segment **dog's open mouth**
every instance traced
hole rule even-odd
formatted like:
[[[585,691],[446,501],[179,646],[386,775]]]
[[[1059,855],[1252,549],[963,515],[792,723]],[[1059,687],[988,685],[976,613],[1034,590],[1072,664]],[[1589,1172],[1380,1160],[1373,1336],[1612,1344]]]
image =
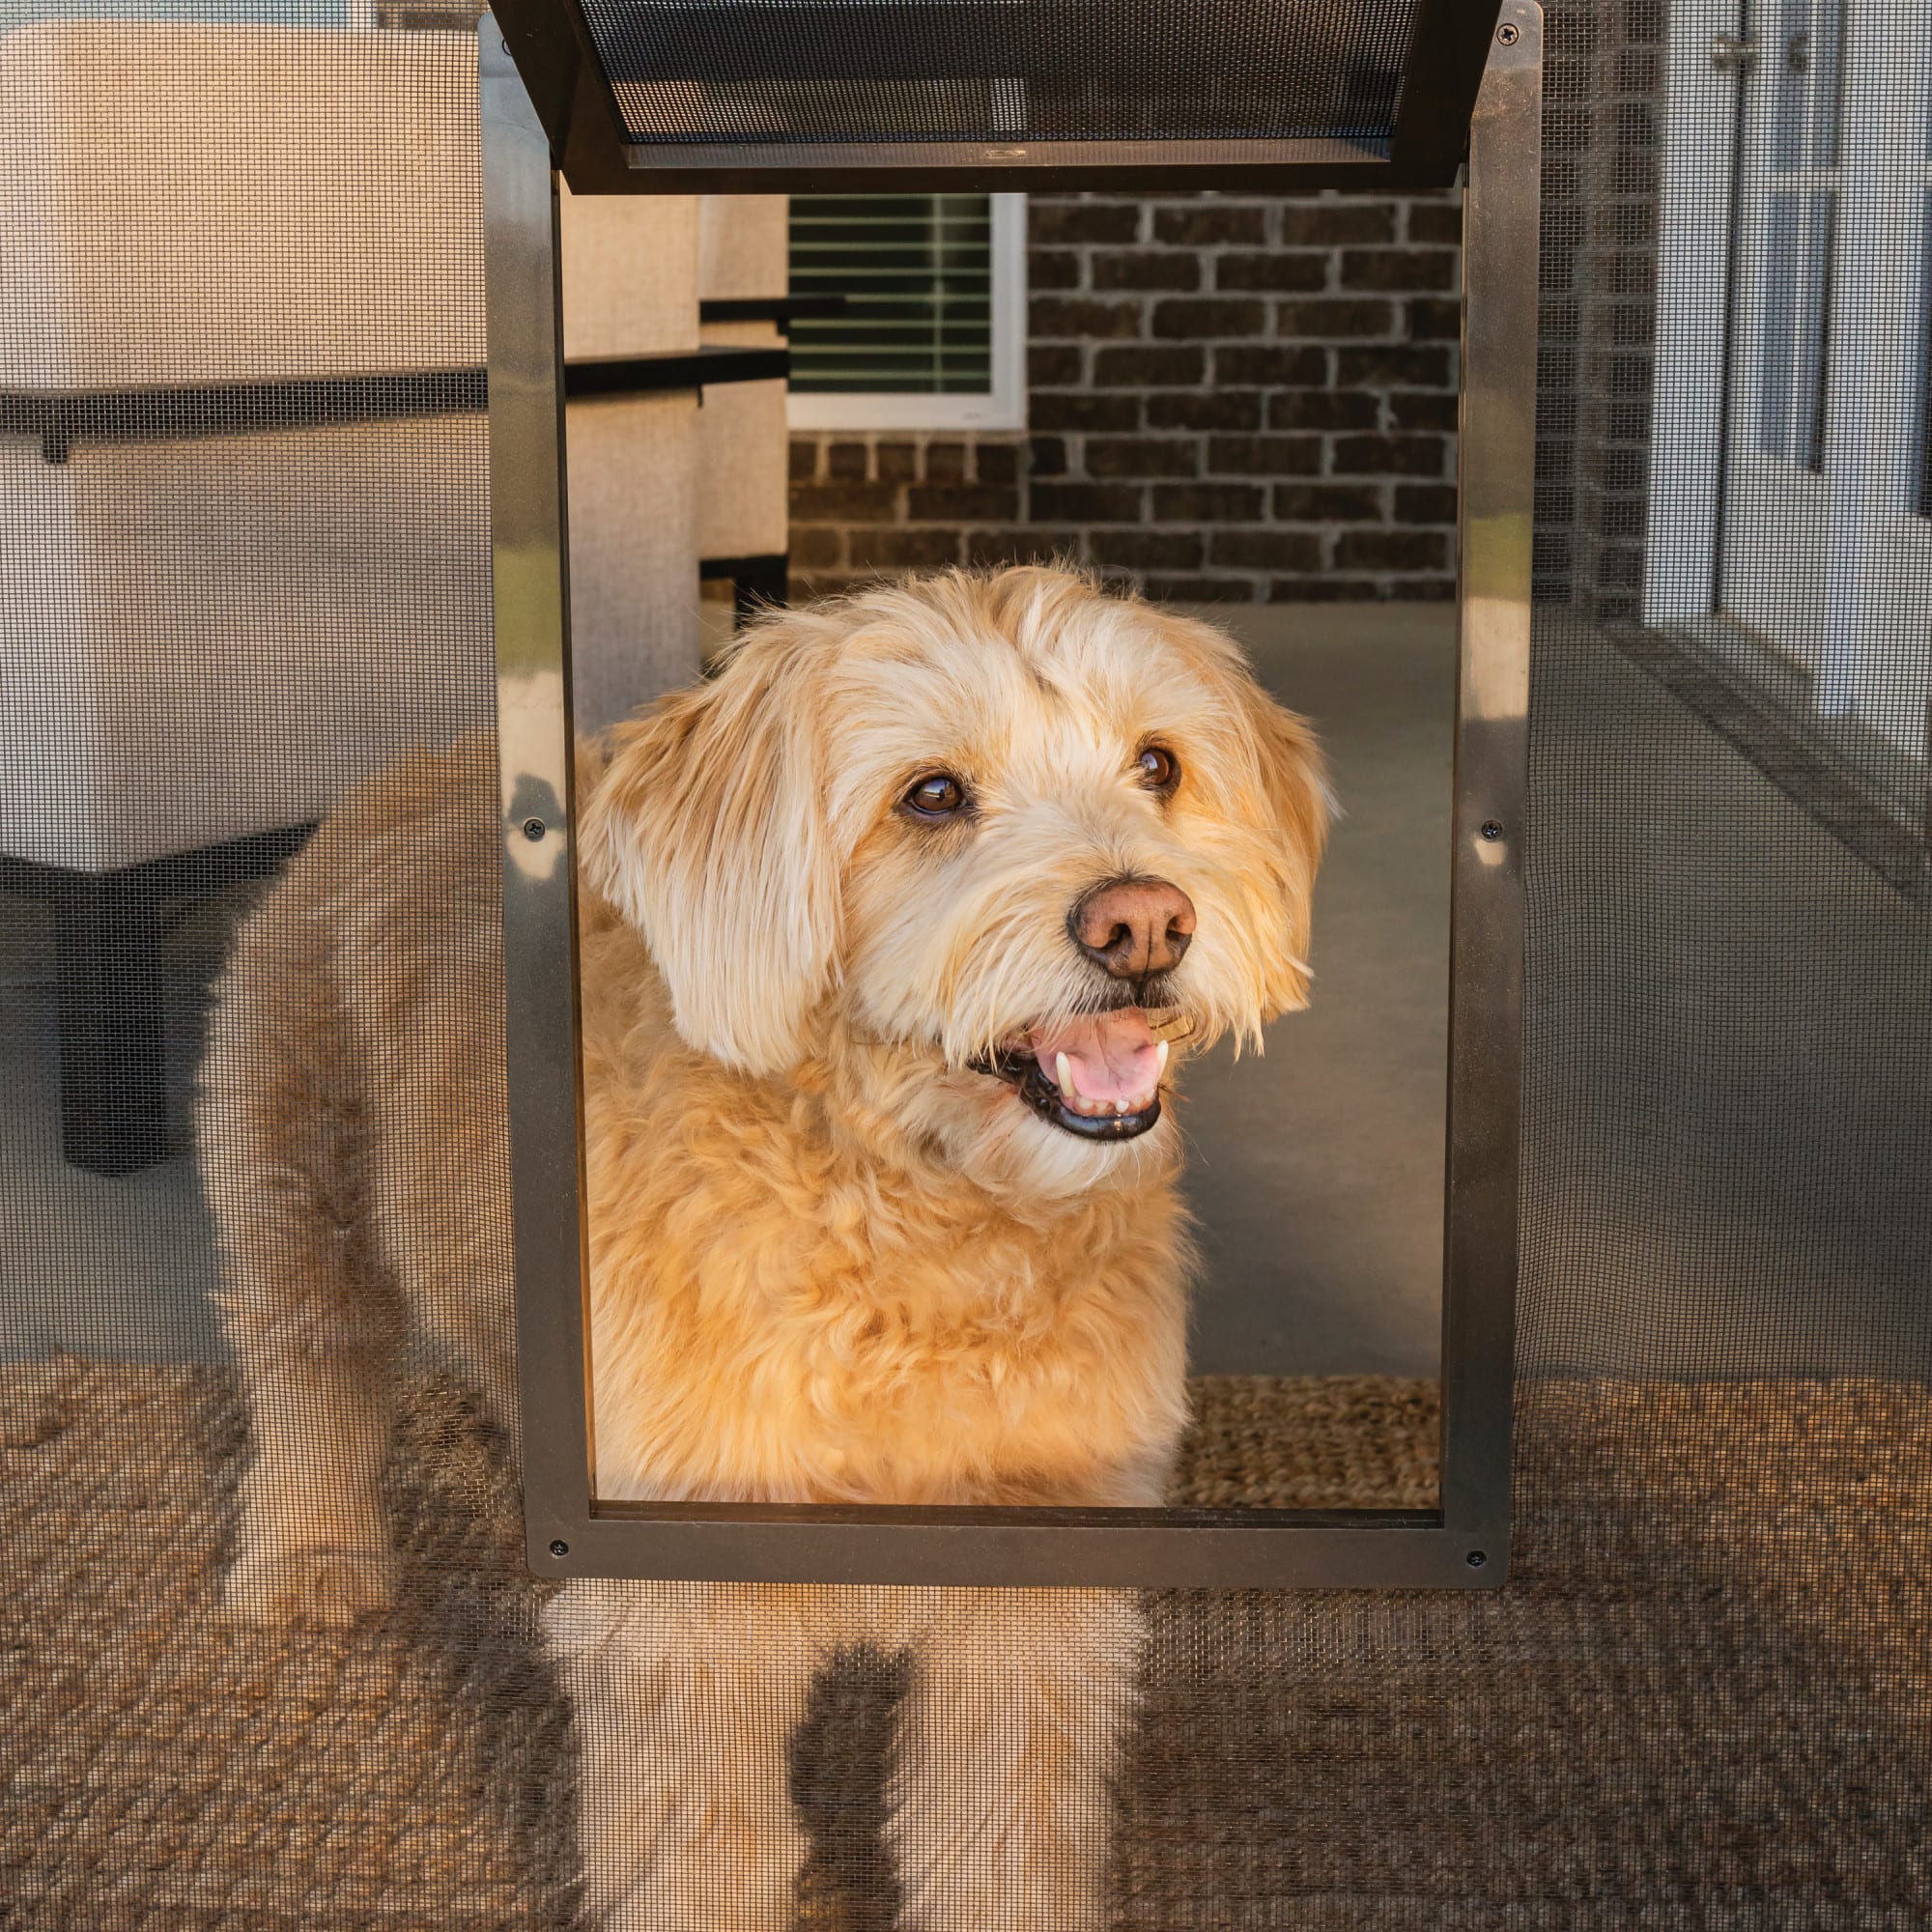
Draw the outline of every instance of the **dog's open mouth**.
[[[1150,1130],[1161,1117],[1160,1086],[1170,1054],[1169,1040],[1191,1030],[1191,1023],[1176,1011],[1127,1007],[1036,1029],[1006,1043],[980,1066],[982,1070],[1008,1082],[1034,1112],[1056,1127],[1083,1138],[1111,1141],[1128,1140]]]

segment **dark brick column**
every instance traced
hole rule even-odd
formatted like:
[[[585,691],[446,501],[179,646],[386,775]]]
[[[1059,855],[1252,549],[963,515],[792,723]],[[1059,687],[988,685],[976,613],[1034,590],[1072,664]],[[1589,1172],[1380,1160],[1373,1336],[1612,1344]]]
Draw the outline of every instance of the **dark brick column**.
[[[1664,0],[1551,0],[1547,15],[1536,576],[1538,600],[1577,604],[1605,621],[1632,620],[1638,614],[1642,577],[1656,325],[1657,223],[1666,32]]]

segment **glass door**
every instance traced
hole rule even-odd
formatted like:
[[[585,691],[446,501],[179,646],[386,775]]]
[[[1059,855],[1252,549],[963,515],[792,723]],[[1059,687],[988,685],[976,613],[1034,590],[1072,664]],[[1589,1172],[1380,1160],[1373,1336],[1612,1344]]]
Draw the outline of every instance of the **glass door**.
[[[1731,201],[1735,230],[1715,608],[1763,640],[1795,677],[1814,714],[1857,725],[1889,754],[1923,760],[1932,651],[1921,614],[1932,564],[1926,476],[1928,102],[1932,102],[1932,16],[1918,0],[1761,0],[1730,47],[1743,94]]]

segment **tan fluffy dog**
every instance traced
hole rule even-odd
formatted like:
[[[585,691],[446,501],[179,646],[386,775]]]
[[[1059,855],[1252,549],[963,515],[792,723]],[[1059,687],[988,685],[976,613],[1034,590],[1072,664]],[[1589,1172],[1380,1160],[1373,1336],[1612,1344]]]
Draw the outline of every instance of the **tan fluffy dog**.
[[[1329,810],[1311,734],[1262,693],[1224,636],[1057,572],[1019,570],[892,588],[763,622],[712,684],[668,697],[616,731],[582,811],[582,988],[597,1488],[604,1497],[947,1503],[1158,1504],[1184,1419],[1185,1259],[1167,1035],[1192,1049],[1304,1003],[1309,900]],[[476,743],[405,765],[347,799],[241,936],[213,1029],[200,1122],[229,1272],[224,1314],[249,1386],[257,1440],[228,1599],[243,1614],[345,1616],[387,1599],[390,1562],[378,1493],[404,1325],[433,1340],[511,1415],[502,1200],[478,1179],[503,1173],[499,984],[476,982],[495,951],[497,795],[491,749]],[[1110,1775],[1138,1663],[1140,1612],[1124,1594],[654,1586],[569,1584],[545,1615],[585,1742],[584,1845],[589,1899],[606,1923],[652,1929],[783,1926],[804,1847],[787,1791],[785,1740],[820,1664],[861,1642],[914,1656],[895,1772],[892,1832],[909,1923],[936,1932],[1089,1927],[1101,1917]]]

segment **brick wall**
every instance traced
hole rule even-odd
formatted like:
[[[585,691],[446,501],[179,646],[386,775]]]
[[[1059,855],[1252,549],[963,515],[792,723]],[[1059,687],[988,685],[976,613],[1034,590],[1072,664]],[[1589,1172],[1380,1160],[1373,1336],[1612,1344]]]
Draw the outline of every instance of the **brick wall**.
[[[1540,601],[1575,604],[1605,622],[1638,616],[1642,577],[1656,319],[1657,226],[1666,27],[1664,0],[1552,0],[1547,11],[1537,486],[1536,585]]]
[[[1059,554],[1132,578],[1159,596],[1241,601],[1447,597],[1453,589],[1455,371],[1460,210],[1454,199],[1034,196],[1030,208],[1029,432],[1021,437],[810,434],[793,440],[792,559],[801,594],[882,571]]]

